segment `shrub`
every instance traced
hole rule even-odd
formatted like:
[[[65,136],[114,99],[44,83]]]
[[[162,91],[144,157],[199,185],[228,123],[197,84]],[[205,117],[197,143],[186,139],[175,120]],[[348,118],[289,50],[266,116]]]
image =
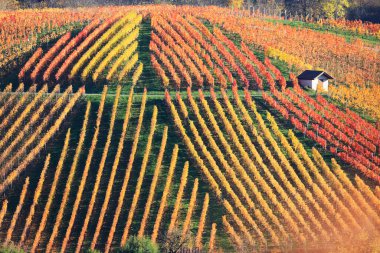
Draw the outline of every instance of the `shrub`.
[[[25,251],[21,248],[15,245],[11,244],[7,245],[4,245],[0,247],[0,253],[25,253]]]
[[[158,245],[153,242],[148,238],[146,237],[142,237],[140,238],[136,236],[131,236],[129,238],[124,246],[116,250],[115,252],[122,253],[158,253],[159,251]]]
[[[95,250],[90,249],[86,249],[84,252],[85,253],[101,253],[101,251],[95,249]]]

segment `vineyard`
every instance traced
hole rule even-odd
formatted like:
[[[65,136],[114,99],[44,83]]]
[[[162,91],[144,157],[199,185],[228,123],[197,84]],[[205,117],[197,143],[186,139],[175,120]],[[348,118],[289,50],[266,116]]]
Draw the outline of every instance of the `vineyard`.
[[[376,251],[380,242],[380,182],[379,45],[377,25],[365,24],[358,33],[373,36],[374,44],[359,38],[349,42],[337,34],[305,28],[297,28],[264,16],[251,17],[249,13],[218,7],[202,7],[159,5],[137,5],[91,8],[31,10],[0,12],[0,242],[4,247],[12,245],[27,252],[83,252],[87,250],[115,251],[134,240],[148,240],[163,252],[257,252],[280,251],[357,252]],[[312,68],[330,71],[336,78],[328,93],[304,89],[295,75]],[[354,31],[356,23],[324,20],[320,24]]]

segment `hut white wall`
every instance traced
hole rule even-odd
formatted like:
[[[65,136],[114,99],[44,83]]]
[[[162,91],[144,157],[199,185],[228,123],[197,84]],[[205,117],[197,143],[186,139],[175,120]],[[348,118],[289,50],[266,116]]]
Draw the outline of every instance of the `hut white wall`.
[[[328,91],[328,80],[324,80],[322,86],[322,87],[324,91]]]
[[[317,90],[318,84],[318,79],[314,79],[313,81],[312,79],[312,88],[313,90]]]
[[[305,87],[311,88],[311,89],[315,90],[317,89],[318,79],[314,79],[316,80],[299,80],[300,85],[304,86]]]

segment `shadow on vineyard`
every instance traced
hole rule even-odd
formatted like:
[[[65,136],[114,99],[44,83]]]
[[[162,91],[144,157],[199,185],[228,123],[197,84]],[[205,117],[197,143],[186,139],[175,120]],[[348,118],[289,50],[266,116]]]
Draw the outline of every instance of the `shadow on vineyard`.
[[[155,159],[159,151],[164,126],[169,125],[169,135],[157,188],[154,202],[147,225],[146,234],[152,233],[154,222],[159,206],[159,200],[162,196],[174,144],[179,144],[179,153],[172,186],[169,195],[173,197],[167,201],[167,209],[163,218],[162,229],[167,227],[174,204],[183,166],[188,159],[186,149],[176,135],[172,122],[168,119],[164,102],[160,99],[148,99],[141,133],[134,164],[121,215],[119,220],[123,221],[127,219],[129,207],[131,203],[138,178],[149,130],[149,122],[152,115],[153,106],[157,105],[159,109],[158,119],[151,152],[140,198],[136,209],[136,213],[131,230],[132,235],[137,233],[149,192],[149,188],[154,171]],[[43,166],[46,155],[51,153],[51,162],[46,175],[46,179],[40,200],[41,205],[37,208],[35,218],[30,229],[30,234],[34,234],[37,229],[49,194],[49,190],[61,152],[67,129],[71,128],[71,135],[68,154],[64,164],[45,231],[48,235],[53,227],[67,179],[82,125],[87,101],[91,101],[91,111],[89,119],[89,126],[86,132],[86,138],[72,186],[72,189],[67,206],[74,206],[75,195],[79,186],[93,134],[96,117],[100,96],[85,96],[72,112],[69,119],[64,123],[59,132],[40,154],[39,158],[29,166],[26,172],[19,176],[24,177],[30,177],[31,182],[37,182]],[[85,219],[87,205],[88,206],[104,146],[106,142],[113,102],[115,95],[108,95],[106,101],[100,131],[99,139],[90,168],[80,207],[77,214],[77,221],[74,225],[72,237],[77,238],[82,227],[81,221]],[[88,229],[88,235],[92,235],[97,224],[96,220],[100,213],[100,209],[110,175],[125,114],[128,97],[122,96],[119,102],[113,135],[98,193],[95,206]],[[124,143],[124,147],[118,168],[108,209],[112,213],[117,205],[117,201],[130,154],[136,126],[140,110],[141,97],[137,93],[134,98],[129,125]],[[221,211],[217,200],[211,195],[209,210],[212,214],[212,220],[221,226]],[[193,215],[196,217],[200,215],[204,193],[211,191],[206,184],[201,183],[199,187],[199,203]],[[203,178],[194,166],[190,165],[187,188],[191,186],[195,178]],[[108,234],[108,229],[112,223],[112,219],[105,220],[103,232],[100,234],[99,241],[106,241]],[[17,198],[23,185],[14,184],[9,190],[7,196]],[[222,233],[218,239],[220,245],[226,248],[232,247]],[[37,184],[30,184],[29,191],[30,198],[25,202],[25,206],[31,205],[32,196]],[[187,191],[183,197],[183,209],[187,208],[186,203],[190,200],[191,191]],[[123,228],[119,223],[115,237],[115,241],[120,240]],[[22,232],[22,225],[19,229],[14,231],[14,241],[18,240]],[[62,220],[70,220],[71,209],[66,209]],[[84,248],[89,248],[91,236],[87,236],[83,244]],[[191,234],[197,234],[197,224],[194,220],[192,224]],[[18,202],[11,202],[8,211],[13,213]],[[41,239],[39,248],[47,244],[48,237]],[[25,209],[20,215],[20,220],[25,219],[28,213]],[[63,241],[64,233],[59,233],[56,241]],[[2,226],[6,228],[11,220],[5,219]],[[186,213],[182,212],[179,220],[185,219]],[[207,223],[205,229],[211,229],[211,224]],[[28,239],[27,244],[32,243],[32,238]],[[63,232],[67,227],[61,227]],[[1,230],[2,235],[7,231]],[[69,243],[68,247],[75,247]],[[207,234],[204,239],[208,240]],[[100,248],[104,247],[99,243]]]

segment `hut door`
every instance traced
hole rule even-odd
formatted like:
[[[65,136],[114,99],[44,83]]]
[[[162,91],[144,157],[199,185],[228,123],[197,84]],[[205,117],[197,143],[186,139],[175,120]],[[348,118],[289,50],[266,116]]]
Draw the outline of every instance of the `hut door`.
[[[319,91],[323,90],[323,80],[319,79],[318,78],[317,89]]]

